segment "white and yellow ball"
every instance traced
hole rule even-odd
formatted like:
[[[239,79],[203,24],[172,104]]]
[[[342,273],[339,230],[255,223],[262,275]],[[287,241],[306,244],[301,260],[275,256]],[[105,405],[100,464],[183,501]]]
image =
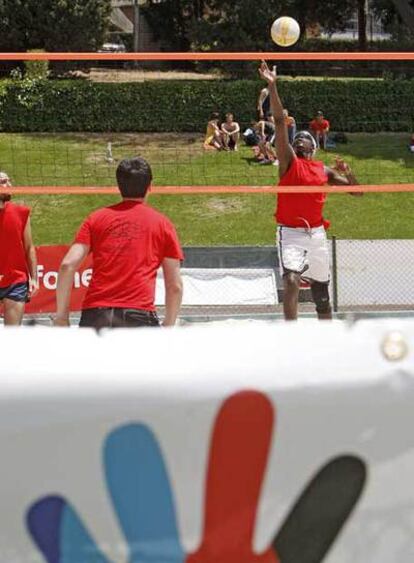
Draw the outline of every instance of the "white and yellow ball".
[[[288,47],[296,43],[300,36],[300,27],[297,21],[290,17],[284,16],[280,17],[274,21],[271,27],[271,36],[273,41],[278,45],[284,47]]]

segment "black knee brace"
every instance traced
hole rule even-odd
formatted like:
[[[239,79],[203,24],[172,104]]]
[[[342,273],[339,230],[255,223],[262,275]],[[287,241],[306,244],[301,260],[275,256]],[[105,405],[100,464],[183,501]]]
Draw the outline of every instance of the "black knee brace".
[[[328,287],[328,283],[323,283],[314,281],[311,285],[311,291],[314,303],[315,303],[317,313],[324,314],[330,313],[331,311],[330,301]]]

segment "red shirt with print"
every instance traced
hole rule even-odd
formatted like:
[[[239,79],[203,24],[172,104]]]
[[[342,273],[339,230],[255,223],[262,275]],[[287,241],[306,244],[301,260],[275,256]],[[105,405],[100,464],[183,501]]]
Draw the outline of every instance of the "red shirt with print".
[[[113,307],[138,309],[155,311],[155,288],[157,272],[164,258],[183,259],[183,253],[174,226],[166,217],[142,202],[127,200],[115,205],[95,211],[84,222],[76,235],[75,242],[89,245],[93,256],[93,275],[83,303],[83,309],[99,307]]]
[[[282,193],[278,194],[275,216],[278,224],[293,227],[317,227],[323,225],[328,228],[329,222],[324,220],[322,215],[323,211],[323,207],[326,200],[326,193],[317,193],[294,193],[290,194]],[[280,180],[279,186],[321,186],[326,185],[328,181],[328,177],[325,171],[325,167],[324,162],[295,157],[294,158],[288,170]]]
[[[330,129],[330,124],[327,119],[323,119],[319,120],[315,119],[310,122],[309,127],[314,131],[323,132]]]
[[[30,214],[30,209],[24,206],[16,205],[11,202],[6,202],[0,210],[0,287],[7,287],[14,284],[27,282],[29,277],[28,267],[24,243],[24,233],[28,218]]]

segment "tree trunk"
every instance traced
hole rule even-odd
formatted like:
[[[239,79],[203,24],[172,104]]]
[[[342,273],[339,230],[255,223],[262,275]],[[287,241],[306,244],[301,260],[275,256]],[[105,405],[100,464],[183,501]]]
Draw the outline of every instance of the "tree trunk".
[[[367,24],[366,0],[358,0],[358,45],[360,51],[367,51],[367,30],[366,32]]]
[[[392,0],[403,22],[414,32],[414,9],[410,4],[408,0]]]

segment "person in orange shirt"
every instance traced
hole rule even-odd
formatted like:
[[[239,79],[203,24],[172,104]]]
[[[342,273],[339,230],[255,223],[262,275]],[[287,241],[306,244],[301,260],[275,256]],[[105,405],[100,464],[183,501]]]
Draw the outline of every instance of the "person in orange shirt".
[[[11,181],[6,173],[0,171],[0,303],[3,307],[4,325],[21,325],[24,313],[25,305],[38,290],[37,267],[36,251],[33,243],[30,220],[30,209],[25,206],[11,203]]]
[[[324,150],[326,149],[326,145],[328,134],[330,129],[330,125],[329,120],[325,119],[322,111],[318,111],[315,118],[311,121],[309,126],[312,133],[316,140],[317,148],[321,148]]]

